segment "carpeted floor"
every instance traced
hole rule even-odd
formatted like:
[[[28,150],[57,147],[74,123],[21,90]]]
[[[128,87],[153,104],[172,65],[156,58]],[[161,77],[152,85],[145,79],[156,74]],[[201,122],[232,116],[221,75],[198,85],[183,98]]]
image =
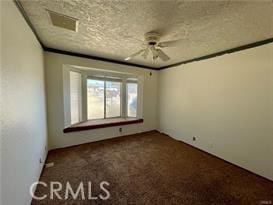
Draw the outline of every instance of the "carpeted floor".
[[[273,183],[269,181],[207,154],[181,142],[175,140],[165,135],[155,132],[145,133],[123,137],[51,151],[48,156],[47,163],[52,162],[56,163],[53,167],[45,168],[43,172],[40,180],[48,184],[48,188],[40,184],[37,188],[36,195],[41,196],[47,194],[47,198],[41,201],[37,200],[32,201],[32,205],[48,204],[53,205],[66,204],[89,204],[149,204],[153,205],[160,204],[198,205],[213,204],[226,204],[230,205],[237,204],[273,204]],[[69,182],[75,193],[79,184],[83,182],[84,197],[88,199],[88,180],[92,183],[90,192],[93,197],[98,197],[97,200],[83,200],[80,193],[74,201],[71,194],[67,200],[64,199],[66,190],[66,183]],[[53,181],[58,181],[62,183],[63,187],[60,192],[61,200],[56,198],[50,199],[49,185]],[[102,200],[99,196],[106,197],[106,192],[100,188],[100,182],[107,181],[110,185],[103,185],[111,194],[109,200]]]

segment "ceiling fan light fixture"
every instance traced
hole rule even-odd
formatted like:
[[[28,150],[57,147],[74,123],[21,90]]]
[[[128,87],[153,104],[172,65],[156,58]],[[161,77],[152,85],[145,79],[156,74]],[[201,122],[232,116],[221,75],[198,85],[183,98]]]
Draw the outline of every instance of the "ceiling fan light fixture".
[[[178,46],[179,45],[181,45],[182,39],[175,40],[164,42],[159,42],[160,38],[160,37],[159,33],[155,32],[149,32],[144,35],[144,36],[146,44],[146,48],[139,51],[133,54],[126,58],[125,57],[125,61],[131,60],[133,58],[139,55],[140,55],[146,60],[149,53],[152,53],[152,60],[154,61],[159,58],[163,61],[167,61],[171,59],[170,58],[161,48]]]

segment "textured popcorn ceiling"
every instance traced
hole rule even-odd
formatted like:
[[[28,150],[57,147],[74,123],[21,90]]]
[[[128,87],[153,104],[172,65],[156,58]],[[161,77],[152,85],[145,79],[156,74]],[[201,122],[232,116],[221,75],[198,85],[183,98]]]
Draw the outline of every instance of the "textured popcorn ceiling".
[[[151,60],[145,60],[139,57],[130,62],[155,67],[159,67],[187,60],[247,44],[273,37],[273,1],[160,1],[146,1],[106,0],[102,1],[94,0],[20,0],[33,25],[44,45],[47,47],[107,58],[122,61],[129,55],[143,48],[142,41],[145,33],[151,31],[158,31],[162,36],[161,40],[165,41],[183,38],[184,40],[183,44],[178,47],[166,48],[162,49],[171,57],[171,60],[164,62],[159,59],[155,62]],[[53,26],[50,22],[46,9],[58,12],[79,19],[78,33]]]

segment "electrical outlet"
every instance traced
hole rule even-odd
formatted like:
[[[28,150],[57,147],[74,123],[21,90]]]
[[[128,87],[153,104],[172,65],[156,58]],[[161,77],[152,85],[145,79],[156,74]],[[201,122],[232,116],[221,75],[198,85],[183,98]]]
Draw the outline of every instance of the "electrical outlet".
[[[192,139],[194,141],[196,141],[196,137],[194,135]]]
[[[122,128],[120,126],[119,131],[120,132],[122,132]]]
[[[54,162],[49,162],[51,163],[48,163],[44,166],[47,168],[53,167],[54,166]]]
[[[150,72],[150,76],[152,76],[152,72]]]

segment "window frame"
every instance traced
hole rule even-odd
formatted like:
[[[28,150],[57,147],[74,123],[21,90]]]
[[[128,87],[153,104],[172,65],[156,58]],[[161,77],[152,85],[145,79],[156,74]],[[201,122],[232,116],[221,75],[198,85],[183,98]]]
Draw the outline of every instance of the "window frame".
[[[110,70],[106,70],[91,68],[70,65],[64,64],[63,69],[64,103],[64,127],[71,126],[70,111],[70,92],[69,88],[70,86],[69,75],[70,71],[77,72],[81,74],[82,86],[81,97],[82,95],[81,104],[81,119],[80,123],[83,122],[88,121],[87,98],[87,79],[97,79],[107,81],[107,80],[112,81],[116,81],[121,82],[121,93],[120,98],[121,96],[120,110],[121,116],[117,117],[113,117],[103,118],[101,119],[122,118],[142,118],[142,108],[143,104],[142,100],[143,96],[143,88],[144,76],[135,74],[119,72]],[[138,88],[137,91],[137,104],[136,117],[129,117],[127,111],[127,82],[137,83]],[[98,120],[96,119],[90,119],[93,120]]]
[[[81,122],[82,120],[82,93],[82,74],[79,72],[75,70],[70,70],[69,73],[69,97],[70,101],[69,99],[70,115],[70,123],[72,124],[76,124]],[[79,114],[78,118],[78,122],[72,123],[71,120],[72,122],[71,115],[71,94],[70,96],[71,92],[71,82],[70,84],[71,77],[70,79],[71,75],[71,71],[72,72],[79,74],[80,78],[80,87],[79,85],[80,89],[79,96],[78,95],[79,99],[77,100],[79,100],[78,104],[79,104],[78,110]]]
[[[122,112],[123,107],[122,104],[123,94],[122,90],[123,86],[122,79],[116,78],[103,77],[91,76],[87,76],[85,83],[87,84],[87,81],[90,80],[96,80],[103,81],[104,83],[104,100],[103,98],[104,104],[104,116],[103,118],[89,119],[88,118],[88,104],[86,104],[87,108],[86,107],[87,113],[87,120],[95,120],[104,119],[119,118],[123,117]],[[107,94],[107,90],[106,83],[109,82],[119,82],[120,84],[120,114],[119,116],[109,117],[105,116],[107,115],[107,110],[106,112],[107,107],[106,104]],[[86,99],[87,101],[88,103],[88,99]]]

